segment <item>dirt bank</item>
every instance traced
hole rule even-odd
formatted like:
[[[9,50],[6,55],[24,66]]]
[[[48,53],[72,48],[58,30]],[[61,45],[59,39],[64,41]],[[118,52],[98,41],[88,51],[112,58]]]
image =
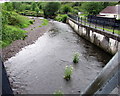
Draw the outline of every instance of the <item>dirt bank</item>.
[[[22,48],[33,43],[41,36],[46,32],[50,30],[51,28],[51,24],[49,23],[48,25],[44,26],[41,27],[42,22],[39,17],[33,17],[35,18],[31,18],[35,20],[35,22],[27,28],[24,28],[24,31],[25,29],[28,33],[26,34],[29,36],[24,39],[26,40],[17,40],[15,41],[10,45],[5,48],[2,49],[2,55],[3,61],[5,61],[9,58],[13,56],[18,52],[22,49],[20,48]]]

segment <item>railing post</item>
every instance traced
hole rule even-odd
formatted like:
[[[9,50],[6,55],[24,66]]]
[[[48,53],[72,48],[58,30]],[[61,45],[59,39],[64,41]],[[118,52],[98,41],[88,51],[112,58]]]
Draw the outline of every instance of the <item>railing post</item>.
[[[91,18],[90,16],[89,27],[90,27],[91,22]]]
[[[78,17],[78,33],[79,31],[79,15]]]
[[[86,20],[87,20],[85,16],[85,26],[86,24]]]
[[[97,18],[96,20],[95,29],[97,26]]]
[[[103,32],[104,30],[104,25],[105,21],[103,21]]]
[[[79,16],[77,17],[78,19],[78,24],[79,22]]]
[[[81,18],[81,26],[82,24],[82,16]]]
[[[115,22],[114,20],[113,29],[113,33],[114,35],[115,26]]]

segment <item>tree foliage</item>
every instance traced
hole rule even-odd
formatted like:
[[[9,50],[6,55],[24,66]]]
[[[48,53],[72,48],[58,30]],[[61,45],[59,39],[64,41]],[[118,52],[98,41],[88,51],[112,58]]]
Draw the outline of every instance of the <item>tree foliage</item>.
[[[43,7],[44,15],[47,19],[47,17],[52,18],[53,18],[58,10],[59,10],[60,6],[60,3],[58,2],[48,2],[46,3],[45,3]]]
[[[96,15],[97,14],[106,7],[108,6],[112,6],[116,4],[115,2],[83,2],[81,6],[82,11],[88,14],[92,15]]]
[[[67,13],[72,11],[72,8],[70,6],[66,5],[65,5],[61,8],[63,13],[67,14]]]

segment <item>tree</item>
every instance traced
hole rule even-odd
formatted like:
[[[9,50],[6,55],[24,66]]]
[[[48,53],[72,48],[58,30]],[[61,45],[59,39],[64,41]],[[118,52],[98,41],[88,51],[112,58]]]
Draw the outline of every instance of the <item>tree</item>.
[[[56,12],[57,12],[60,7],[60,3],[58,2],[48,2],[44,4],[43,9],[45,18],[50,17],[48,18],[53,18],[54,17]]]
[[[103,8],[103,6],[100,6],[102,5],[98,2],[84,2],[86,3],[82,3],[81,9],[82,7],[83,11],[91,15],[95,15],[99,13]]]
[[[62,8],[62,12],[66,14],[69,12],[71,12],[71,10],[72,10],[70,6],[66,5],[65,4]]]
[[[86,13],[87,13],[91,15],[96,15],[97,14],[102,10],[108,6],[111,6],[116,5],[116,2],[83,2],[81,6],[83,12],[84,11]]]

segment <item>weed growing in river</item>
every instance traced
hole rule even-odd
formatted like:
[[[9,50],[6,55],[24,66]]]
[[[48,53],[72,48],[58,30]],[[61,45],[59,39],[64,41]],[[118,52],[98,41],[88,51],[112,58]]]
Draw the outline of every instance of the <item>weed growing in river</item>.
[[[62,91],[59,90],[53,93],[54,95],[55,96],[64,96]]]
[[[75,53],[73,58],[73,62],[76,63],[80,62],[79,61],[79,53]]]
[[[66,66],[65,69],[64,75],[64,79],[69,80],[70,80],[71,76],[73,72],[73,68],[70,64],[70,66]]]

